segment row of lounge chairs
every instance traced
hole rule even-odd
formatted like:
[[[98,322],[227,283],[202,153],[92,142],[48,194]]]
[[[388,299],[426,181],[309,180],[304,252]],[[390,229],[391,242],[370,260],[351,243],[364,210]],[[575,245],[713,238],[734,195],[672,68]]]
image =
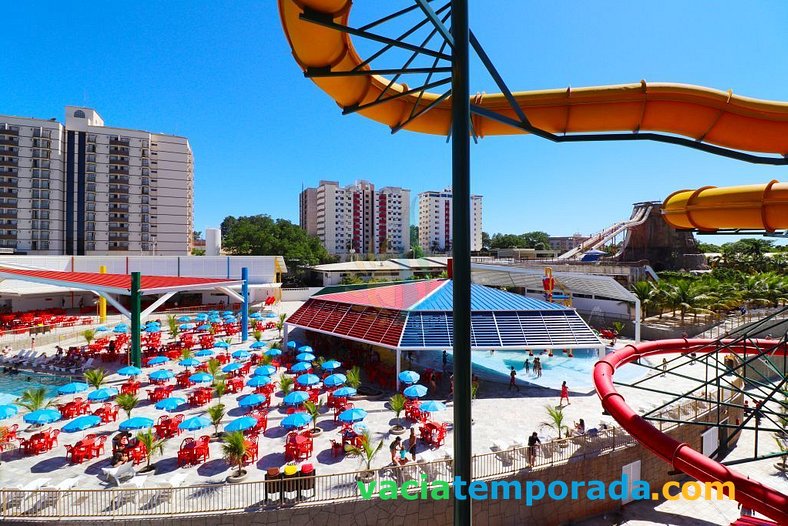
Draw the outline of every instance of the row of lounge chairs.
[[[39,353],[33,350],[27,350],[23,349],[13,356],[0,356],[0,366],[16,368],[21,368],[47,372],[54,372],[74,374],[78,374],[89,368],[93,365],[94,359],[89,358],[80,364],[75,364],[73,359],[61,356],[49,356],[43,352]]]

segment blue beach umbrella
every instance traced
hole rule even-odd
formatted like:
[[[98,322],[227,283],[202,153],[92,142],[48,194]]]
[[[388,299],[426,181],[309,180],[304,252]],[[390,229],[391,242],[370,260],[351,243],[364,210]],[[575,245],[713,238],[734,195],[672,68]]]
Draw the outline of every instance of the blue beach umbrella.
[[[441,402],[433,400],[429,400],[431,401],[426,401],[421,403],[419,407],[421,411],[430,413],[433,412],[442,411],[446,409],[446,405]]]
[[[161,369],[163,370],[158,370],[148,375],[151,380],[159,381],[163,381],[171,379],[174,377],[174,373],[167,369]]]
[[[83,392],[88,389],[88,384],[81,382],[73,382],[64,385],[58,388],[57,392],[61,395],[72,394]]]
[[[239,407],[254,407],[265,403],[266,397],[262,394],[256,393],[254,394],[250,394],[242,398],[239,403]]]
[[[229,349],[230,345],[226,342],[222,341],[220,341],[214,344],[214,348],[216,348]]]
[[[304,352],[297,355],[296,358],[298,361],[307,362],[311,362],[315,359],[315,355],[308,352]]]
[[[272,379],[268,376],[253,376],[247,383],[248,386],[253,388],[262,387],[268,385],[272,383]]]
[[[401,382],[407,384],[414,384],[419,381],[420,375],[413,371],[406,370],[401,372],[398,377]]]
[[[323,381],[323,384],[327,387],[335,387],[343,385],[347,380],[346,376],[342,374],[336,373],[326,377]]]
[[[247,350],[238,350],[234,352],[233,352],[231,356],[235,359],[240,360],[244,360],[248,359],[251,355]]]
[[[88,394],[87,398],[91,401],[104,401],[118,395],[118,389],[113,387],[108,388],[103,388],[95,390]]]
[[[310,371],[312,367],[311,363],[305,362],[298,362],[291,367],[291,371],[294,373],[302,373]]]
[[[148,333],[156,333],[161,332],[160,326],[156,325],[149,325],[145,327],[144,331]]]
[[[420,398],[426,395],[428,390],[425,386],[419,384],[415,384],[406,388],[403,392],[404,396],[411,399]]]
[[[126,431],[145,429],[153,427],[154,423],[152,419],[145,417],[134,417],[120,423],[119,428],[121,430],[128,430]]]
[[[184,323],[180,325],[179,324],[179,329],[182,330],[188,330],[193,328],[196,326],[192,323]]]
[[[262,318],[262,316],[259,312],[255,312],[251,314],[248,316],[252,319],[258,319]]]
[[[241,369],[244,366],[240,363],[238,362],[234,362],[224,366],[221,371],[228,373]]]
[[[282,351],[279,349],[270,349],[264,352],[264,354],[269,357],[276,357],[281,355]]]
[[[338,389],[333,392],[333,396],[343,398],[356,395],[357,391],[354,388],[347,386]]]
[[[309,386],[314,385],[320,382],[320,378],[316,375],[312,374],[303,374],[298,376],[296,381],[301,385],[305,386]]]
[[[169,397],[159,401],[155,404],[155,408],[161,410],[170,411],[174,411],[180,406],[186,403],[186,401],[184,398],[176,397]]]
[[[268,345],[264,342],[260,341],[256,341],[251,344],[250,348],[255,349],[260,349],[268,347],[266,346]]]
[[[54,409],[40,409],[27,414],[23,418],[24,422],[31,424],[48,424],[56,421],[61,418],[61,413]]]
[[[189,376],[189,380],[194,383],[205,383],[213,381],[213,376],[205,372],[199,372]]]
[[[281,423],[283,427],[288,428],[299,428],[303,427],[307,425],[311,422],[311,417],[308,413],[302,412],[298,412],[286,416]]]
[[[185,420],[178,425],[179,429],[189,431],[194,431],[202,429],[208,427],[212,425],[211,420],[205,417],[201,416],[199,417],[195,417]]]
[[[204,313],[200,313],[195,316],[195,320],[200,321],[205,321],[209,318],[208,314]]]
[[[108,328],[102,325],[97,327],[96,326],[95,332],[104,332],[108,331]]]
[[[185,323],[193,321],[191,317],[186,315],[183,315],[179,317],[178,316],[177,321],[180,322]]]
[[[206,331],[210,330],[211,326],[210,324],[203,324],[198,327],[198,330],[202,331]]]
[[[269,365],[263,365],[256,368],[253,374],[255,376],[273,376],[276,372],[276,367]]]
[[[244,431],[253,428],[257,423],[257,419],[253,417],[249,416],[244,416],[235,419],[228,423],[224,428],[225,432],[229,432]]]
[[[187,367],[195,367],[201,365],[201,361],[194,358],[187,358],[178,362],[180,366]]]
[[[307,392],[301,391],[293,391],[285,396],[283,400],[286,405],[298,405],[304,402],[310,398]]]
[[[215,351],[214,351],[210,349],[202,349],[197,351],[193,354],[197,357],[207,357],[215,355]]]
[[[128,332],[128,327],[125,325],[118,325],[113,328],[113,333],[119,334]]]
[[[101,424],[101,417],[94,415],[83,415],[72,420],[66,424],[61,429],[63,432],[72,433],[83,431]]]
[[[140,368],[133,366],[127,366],[118,370],[117,373],[123,376],[135,376],[139,375],[143,372]]]
[[[287,348],[292,349],[296,349],[298,346],[297,342],[293,340],[287,342]]]
[[[367,412],[365,410],[358,408],[347,409],[338,415],[338,419],[345,423],[353,423],[361,421],[367,416]]]
[[[311,346],[307,345],[304,345],[297,348],[300,353],[312,353],[314,352]]]
[[[163,364],[168,362],[169,358],[165,356],[155,356],[148,361],[148,365],[151,366]]]
[[[0,405],[0,421],[14,416],[18,413],[19,409],[16,405],[10,404],[6,404],[4,405]]]
[[[226,310],[222,312],[223,317],[224,316],[230,316],[234,315],[234,312],[229,310]]]
[[[341,363],[339,361],[335,360],[328,360],[321,365],[321,369],[322,369],[326,371],[332,371],[341,367]]]

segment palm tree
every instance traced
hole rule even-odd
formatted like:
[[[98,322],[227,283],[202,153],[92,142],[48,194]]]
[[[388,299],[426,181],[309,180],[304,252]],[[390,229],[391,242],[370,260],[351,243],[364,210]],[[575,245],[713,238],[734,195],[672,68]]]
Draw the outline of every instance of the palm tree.
[[[192,349],[187,348],[183,348],[182,350],[181,348],[180,356],[181,360],[185,360],[194,357],[194,353]]]
[[[131,414],[133,409],[139,404],[139,399],[134,395],[130,393],[124,393],[116,396],[115,403],[122,409],[126,412],[128,418],[131,418]]]
[[[213,387],[217,395],[219,402],[221,402],[221,398],[226,392],[227,388],[227,384],[224,378],[220,378],[222,379],[216,380],[215,378]]]
[[[260,342],[263,338],[263,333],[261,330],[257,329],[253,331],[252,335],[255,340],[255,341]]]
[[[175,339],[177,338],[180,332],[180,325],[175,315],[171,314],[167,316],[168,327],[172,338]]]
[[[258,360],[258,364],[261,366],[265,365],[269,365],[273,362],[272,357],[271,357],[265,354],[260,355],[260,356]]]
[[[389,399],[390,408],[395,414],[398,422],[397,426],[400,428],[402,427],[400,419],[400,414],[405,409],[406,399],[401,393],[397,393]]]
[[[280,338],[282,337],[282,333],[287,315],[286,313],[282,313],[278,315],[278,320],[276,323],[276,328],[278,332],[278,334]]]
[[[224,380],[224,375],[222,371],[222,366],[220,362],[215,358],[211,358],[207,363],[207,372],[213,376],[213,382],[214,388],[218,382]]]
[[[232,433],[226,433],[223,437],[222,451],[224,457],[230,465],[237,468],[236,478],[242,476],[243,472],[243,467],[244,457],[247,451],[246,438],[240,430]]]
[[[280,379],[280,387],[284,395],[287,395],[292,389],[294,382],[293,377],[284,375]]]
[[[355,366],[346,372],[347,384],[351,387],[357,390],[361,384],[360,370],[358,366]]]
[[[217,405],[212,406],[207,409],[207,415],[211,421],[215,428],[214,436],[219,436],[219,427],[225,415],[225,407],[222,403],[215,404]]]
[[[84,376],[85,380],[88,384],[96,389],[99,389],[106,379],[107,375],[106,371],[100,368],[91,369],[84,372]]]
[[[144,471],[149,471],[151,466],[151,459],[155,452],[156,453],[163,454],[163,449],[167,439],[158,439],[151,429],[146,429],[148,430],[138,432],[137,437],[138,442],[142,444],[145,448],[145,454],[147,462]]]
[[[345,451],[350,454],[359,456],[362,462],[365,464],[367,472],[371,471],[371,465],[374,458],[383,446],[383,441],[381,440],[377,445],[373,447],[369,430],[363,432],[363,434],[360,440],[361,444],[357,446],[350,444],[345,444]]]
[[[317,428],[316,424],[319,416],[319,411],[321,407],[320,402],[316,403],[311,401],[307,401],[303,404],[307,412],[311,417],[313,425],[313,433]]]
[[[568,434],[568,426],[564,425],[565,416],[563,413],[563,407],[559,407],[557,408],[548,404],[545,407],[550,421],[543,422],[543,425],[548,427],[557,431],[559,441],[562,437],[562,433],[565,432]]]
[[[93,329],[88,329],[84,331],[83,330],[82,334],[86,341],[89,346],[94,339],[97,332]]]
[[[25,390],[15,403],[23,407],[31,412],[52,406],[54,403],[54,399],[48,399],[46,388],[42,387],[40,388],[32,388]]]
[[[641,321],[644,321],[647,316],[648,309],[656,303],[656,289],[652,281],[643,280],[632,284],[632,293],[637,297],[641,305]]]

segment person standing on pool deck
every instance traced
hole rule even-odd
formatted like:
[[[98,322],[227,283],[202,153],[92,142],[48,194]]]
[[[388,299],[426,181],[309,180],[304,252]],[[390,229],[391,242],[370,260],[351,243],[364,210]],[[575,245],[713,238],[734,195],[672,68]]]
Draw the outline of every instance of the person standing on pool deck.
[[[447,352],[445,349],[442,354],[442,362],[444,371],[445,371],[447,367],[448,357]]]
[[[512,365],[510,373],[510,380],[509,389],[511,392],[512,388],[512,387],[516,388],[518,392],[520,392],[520,388],[519,387],[516,383],[516,372],[514,367]]]
[[[525,374],[526,373],[527,375],[530,371],[530,362],[528,358],[527,358],[524,363]]]
[[[563,381],[561,388],[560,398],[559,403],[559,405],[563,405],[563,400],[566,399],[567,405],[570,405],[569,398],[569,390],[566,381]]]

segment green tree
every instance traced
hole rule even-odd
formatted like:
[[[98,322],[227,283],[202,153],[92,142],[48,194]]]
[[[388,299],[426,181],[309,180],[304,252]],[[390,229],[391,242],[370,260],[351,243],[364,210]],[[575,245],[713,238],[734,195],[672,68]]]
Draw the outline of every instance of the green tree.
[[[282,337],[282,333],[287,315],[286,313],[280,313],[278,317],[278,320],[275,325],[278,332],[278,334],[280,338]]]
[[[285,396],[290,393],[293,387],[294,379],[290,376],[283,375],[280,379],[279,385],[282,392]]]
[[[156,453],[163,454],[165,442],[168,440],[164,439],[159,439],[150,428],[145,431],[141,431],[137,433],[137,440],[145,447],[146,465],[146,470],[150,470],[151,458]]]
[[[562,437],[562,433],[568,434],[568,426],[564,425],[565,417],[563,411],[563,407],[556,407],[549,405],[545,405],[546,412],[549,420],[543,423],[543,425],[557,431],[559,441]]]
[[[243,473],[243,467],[244,457],[247,453],[246,438],[240,430],[235,432],[227,433],[223,436],[222,452],[224,457],[231,466],[237,467],[236,477],[240,477]]]
[[[105,381],[107,376],[107,372],[99,367],[95,369],[91,369],[84,372],[84,376],[86,383],[95,388],[95,389],[99,389]]]
[[[653,282],[644,280],[632,284],[632,293],[639,299],[641,306],[641,321],[645,320],[648,309],[656,304],[656,300],[657,290]]]
[[[89,346],[94,339],[97,332],[93,329],[88,329],[84,331],[81,333]]]
[[[361,384],[360,370],[358,366],[354,366],[354,367],[347,371],[346,374],[347,381],[347,385],[355,389],[359,388]]]
[[[401,393],[397,393],[389,399],[389,403],[391,411],[395,413],[398,423],[401,427],[400,414],[404,410],[406,402],[405,397]]]
[[[218,436],[219,432],[219,427],[226,413],[224,404],[219,403],[215,405],[208,408],[206,412],[208,417],[211,421],[215,428],[214,436]]]
[[[330,261],[331,257],[316,236],[311,236],[298,226],[287,220],[281,219],[274,220],[269,215],[255,215],[236,218],[232,216],[226,217],[221,224],[221,229],[223,240],[223,246],[230,254],[245,255],[279,255],[283,256],[288,265],[313,265]]]
[[[488,232],[482,232],[482,250],[488,251],[491,247],[491,238]]]
[[[304,404],[306,411],[310,416],[313,424],[313,431],[318,426],[316,426],[319,415],[319,412],[322,405],[318,402],[317,404],[311,401],[306,401]]]
[[[359,456],[362,461],[365,464],[367,472],[371,470],[371,465],[375,457],[382,447],[384,442],[380,440],[377,446],[373,446],[369,430],[365,431],[360,440],[361,445],[357,446],[349,444],[345,445],[345,451],[352,455]]]
[[[180,324],[177,319],[175,315],[171,314],[167,316],[167,322],[170,334],[173,339],[177,338],[180,332]]]
[[[116,396],[115,403],[122,409],[126,412],[127,418],[131,418],[132,411],[139,403],[139,399],[134,395],[130,393],[124,393]]]
[[[16,401],[15,403],[23,407],[31,412],[49,407],[54,404],[54,400],[48,398],[46,388],[43,387],[39,388],[34,388],[26,389]]]
[[[419,226],[415,225],[410,225],[409,230],[410,239],[410,243],[411,247],[415,247],[419,245]]]

